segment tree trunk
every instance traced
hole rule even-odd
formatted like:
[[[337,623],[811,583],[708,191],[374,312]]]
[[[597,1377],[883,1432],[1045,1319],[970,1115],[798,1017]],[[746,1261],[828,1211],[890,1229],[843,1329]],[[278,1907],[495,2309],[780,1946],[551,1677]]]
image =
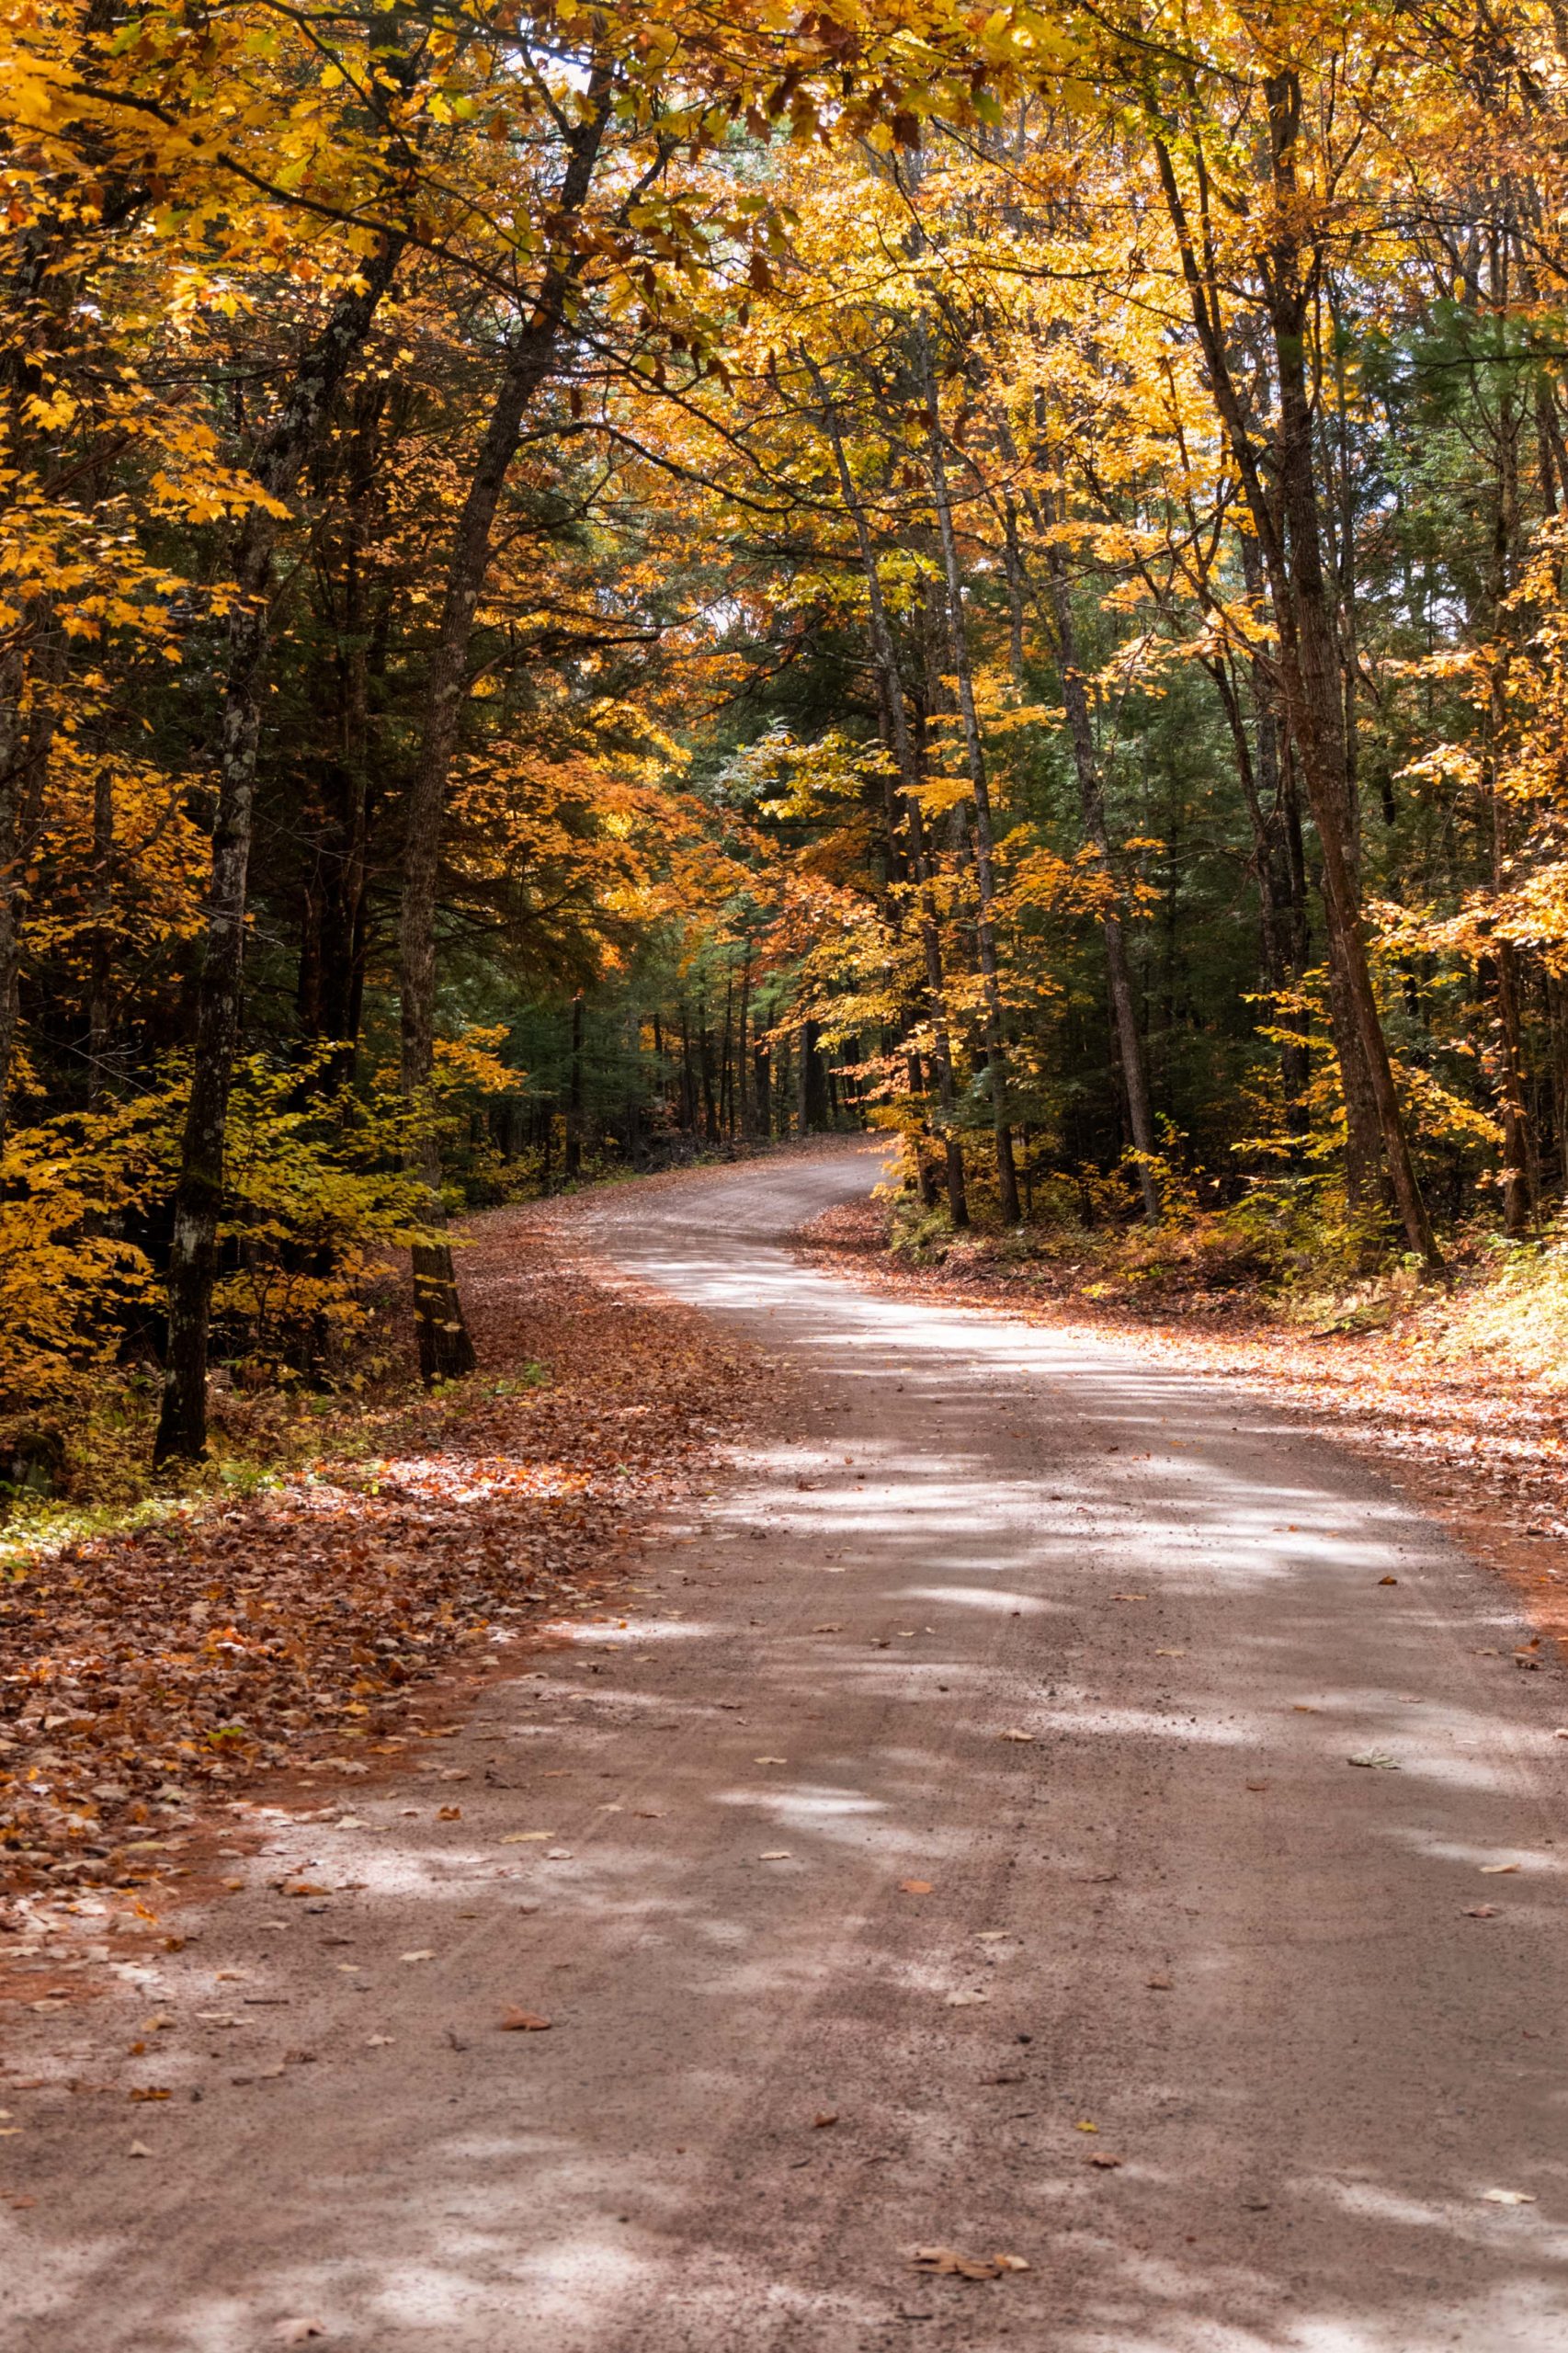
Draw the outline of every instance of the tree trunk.
[[[1100,918],[1112,1019],[1144,1215],[1151,1225],[1161,1222],[1161,1202],[1151,1162],[1156,1148],[1146,1062],[1120,915],[1108,907]],[[1084,828],[1108,880],[1115,881],[1087,694],[1085,690],[1064,563],[1058,544],[1048,544],[1046,566],[1054,635]]]
[[[568,137],[568,161],[552,218],[552,240],[539,294],[511,348],[452,540],[441,619],[425,691],[425,724],[408,798],[399,938],[402,1088],[411,1106],[429,1088],[434,1059],[436,975],[435,913],[447,786],[458,745],[474,618],[489,566],[494,519],[527,413],[553,366],[579,262],[575,233],[578,215],[589,191],[611,107],[609,77],[597,70],[588,86],[588,110]],[[477,1362],[462,1313],[449,1246],[439,1241],[415,1252],[414,1301],[421,1375],[426,1382],[462,1376]],[[428,1190],[427,1221],[440,1225],[438,1141],[427,1122],[418,1162]]]
[[[721,1039],[719,1082],[719,1123],[722,1136],[733,1143],[735,1131],[733,1090],[732,1077],[732,1039],[734,989],[733,972],[727,969],[723,1022]]]
[[[1498,1091],[1504,1128],[1503,1198],[1505,1231],[1512,1237],[1521,1237],[1528,1231],[1536,1196],[1529,1125],[1527,1109],[1517,975],[1511,945],[1499,941],[1493,956],[1493,973],[1498,1017]]]
[[[88,1059],[88,1104],[97,1109],[108,1097],[112,1013],[115,810],[112,770],[107,761],[100,763],[95,777],[91,904],[94,919],[89,955]]]
[[[846,460],[837,413],[822,373],[804,353],[822,407],[844,502],[854,522],[869,603],[870,637],[881,705],[893,748],[912,843],[912,860],[920,892],[920,925],[944,1147],[949,1214],[955,1229],[967,1227],[969,1220],[961,1146],[957,1131],[955,1083],[940,937],[919,801],[920,759],[911,731],[896,648],[887,613],[869,528]]]
[[[748,1064],[752,950],[749,939],[745,947],[738,1005],[738,1036],[736,1063],[737,1125],[743,1141],[752,1133],[748,1092]]]
[[[228,1105],[239,1029],[248,864],[269,631],[268,606],[277,522],[257,506],[242,526],[235,567],[237,595],[231,613],[209,892],[198,992],[196,1040],[176,1198],[168,1285],[168,1329],[164,1394],[153,1461],[199,1460],[205,1452],[209,1324],[222,1199]],[[401,259],[402,239],[388,235],[363,263],[358,282],[337,297],[325,327],[300,363],[290,395],[252,463],[252,473],[270,500],[285,500],[330,426],[334,404]]]
[[[816,1066],[820,1060],[817,1046],[818,1023],[809,1018],[801,1025],[798,1081],[797,1132],[802,1139],[812,1133],[818,1087]]]
[[[937,510],[946,583],[949,630],[975,819],[975,863],[979,899],[977,932],[985,1007],[988,1083],[991,1092],[1000,1209],[1004,1224],[1017,1225],[1021,1215],[1007,1108],[1007,1064],[994,916],[995,901],[993,831],[989,789],[973,695],[960,573],[949,489],[935,378],[927,352],[924,355],[930,475]]]
[[[722,1140],[719,1103],[715,1089],[711,1029],[709,1022],[706,995],[704,991],[699,1035],[699,1066],[702,1100],[704,1142],[716,1146]]]
[[[695,1147],[697,1130],[697,1093],[687,1008],[684,997],[680,1000],[681,1055],[680,1095],[680,1124],[683,1132]]]
[[[584,1030],[585,1010],[584,992],[578,989],[572,1001],[563,1169],[567,1181],[577,1180],[581,1176],[584,1099]]]
[[[1417,1184],[1368,961],[1349,833],[1348,775],[1339,656],[1325,587],[1305,366],[1312,299],[1303,274],[1294,148],[1301,116],[1298,77],[1285,73],[1266,81],[1275,223],[1266,259],[1267,313],[1280,408],[1270,459],[1275,501],[1232,373],[1212,277],[1206,278],[1166,141],[1156,135],[1153,146],[1209,379],[1240,476],[1270,582],[1280,641],[1280,676],[1286,712],[1320,842],[1325,910],[1346,1008],[1364,1054],[1388,1176],[1409,1245],[1433,1274],[1442,1273],[1442,1262]]]

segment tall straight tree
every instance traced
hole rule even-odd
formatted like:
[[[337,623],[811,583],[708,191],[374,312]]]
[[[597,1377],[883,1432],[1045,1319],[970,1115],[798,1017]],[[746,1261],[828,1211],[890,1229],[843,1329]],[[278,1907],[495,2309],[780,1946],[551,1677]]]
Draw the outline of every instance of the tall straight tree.
[[[922,340],[922,388],[926,404],[929,479],[937,514],[945,585],[948,629],[974,816],[976,873],[979,901],[977,928],[984,1001],[988,1084],[990,1089],[999,1198],[1004,1222],[1017,1225],[1021,1216],[1007,1096],[1008,1070],[996,929],[996,890],[991,797],[976,705],[964,605],[964,585],[955,529],[937,388],[928,342]]]
[[[1157,128],[1152,142],[1193,321],[1215,405],[1238,472],[1263,561],[1278,632],[1282,701],[1318,836],[1335,979],[1343,995],[1349,1036],[1341,1031],[1342,1060],[1360,1053],[1369,1085],[1391,1189],[1411,1250],[1434,1272],[1442,1264],[1415,1174],[1368,959],[1357,868],[1353,788],[1340,658],[1324,552],[1324,528],[1314,456],[1313,402],[1308,376],[1313,315],[1322,276],[1324,227],[1298,165],[1304,122],[1301,71],[1290,63],[1263,76],[1259,87],[1264,212],[1255,255],[1278,406],[1266,448],[1249,409],[1225,321],[1214,215],[1200,121],[1190,125],[1196,209],[1181,176],[1175,144]],[[1346,1071],[1347,1097],[1356,1074]]]
[[[434,1063],[437,972],[436,912],[444,812],[449,778],[458,747],[474,620],[490,563],[496,516],[528,412],[553,369],[585,252],[581,220],[609,125],[616,85],[611,69],[600,64],[590,74],[580,114],[564,129],[564,168],[546,216],[551,227],[537,291],[512,335],[480,451],[456,523],[448,559],[443,605],[426,690],[426,716],[406,811],[399,941],[402,1087],[418,1122],[420,1167],[429,1191],[428,1222],[441,1224],[439,1142],[426,1105]],[[426,1383],[462,1377],[477,1361],[461,1308],[450,1248],[444,1241],[426,1240],[413,1251],[414,1305],[420,1371]]]
[[[228,1108],[239,1029],[247,889],[257,762],[270,636],[270,602],[278,513],[329,426],[334,406],[400,263],[404,240],[387,233],[333,303],[325,322],[296,363],[289,390],[252,458],[252,470],[262,495],[243,524],[235,561],[235,599],[230,618],[210,875],[199,978],[191,1086],[183,1131],[168,1279],[168,1328],[164,1393],[153,1459],[199,1460],[206,1449],[209,1330],[223,1191]]]

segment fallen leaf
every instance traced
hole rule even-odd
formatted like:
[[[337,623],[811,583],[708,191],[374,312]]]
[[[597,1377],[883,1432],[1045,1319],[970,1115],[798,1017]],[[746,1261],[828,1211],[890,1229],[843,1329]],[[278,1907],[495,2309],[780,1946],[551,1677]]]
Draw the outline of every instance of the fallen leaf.
[[[908,1879],[899,1882],[900,1892],[914,1895],[924,1895],[934,1892],[934,1883],[915,1879]]]
[[[1483,1904],[1476,1906],[1464,1907],[1464,1916],[1481,1919],[1489,1919],[1499,1915],[1499,1907],[1490,1904]]]
[[[516,1832],[504,1835],[499,1843],[506,1845],[545,1841],[558,1835],[551,1830],[535,1830],[525,1832]]]
[[[1173,1980],[1165,1976],[1153,1976],[1145,1981],[1148,1988],[1152,1990],[1166,1991],[1173,1990]]]
[[[573,1859],[573,1851],[561,1847],[553,1847],[546,1850],[544,1859],[555,1860]]]
[[[387,2035],[377,2033],[367,2038],[365,2047],[374,2049],[392,2046],[393,2039]]]
[[[444,1805],[437,1809],[437,1818],[440,1821],[458,1821],[461,1819],[461,1807],[455,1805]]]
[[[1074,2125],[1074,2129],[1082,2132],[1092,2133],[1097,2132],[1098,2129],[1097,2125],[1089,2120],[1077,2120]]]
[[[1350,1755],[1346,1761],[1350,1766],[1369,1768],[1388,1769],[1401,1769],[1398,1761],[1391,1756],[1381,1751],[1369,1751]]]
[[[127,2153],[128,2156],[138,2159],[150,2158],[153,2154],[152,2149],[141,2140],[134,2140],[129,2146]]]
[[[1012,2272],[1027,2271],[1031,2268],[1026,2259],[1013,2255],[998,2254],[987,2257],[964,2256],[953,2248],[935,2246],[915,2248],[911,2258],[916,2268],[935,2275],[960,2277],[971,2280],[990,2280]]]
[[[1086,2161],[1090,2165],[1103,2169],[1118,2169],[1125,2163],[1119,2156],[1112,2154],[1096,2152],[1089,2154]]]
[[[159,2102],[170,2099],[173,2094],[167,2087],[132,2087],[127,2095],[131,2102]]]
[[[1267,1780],[1247,1780],[1244,1786],[1249,1791],[1259,1792],[1265,1791],[1271,1786]]]
[[[759,1855],[758,1859],[768,1861],[790,1859],[791,1850],[769,1850]]]
[[[838,2120],[838,2111],[820,2111],[812,2118],[813,2129],[823,2129],[835,2125]]]
[[[1017,1743],[1032,1743],[1036,1737],[1030,1731],[1016,1728],[1009,1728],[1003,1731],[998,1736],[1001,1740]]]
[[[771,1766],[782,1766],[787,1764],[788,1760],[784,1756],[758,1756],[753,1761],[759,1765]]]
[[[1398,1577],[1391,1574],[1384,1575],[1379,1579],[1379,1586],[1397,1586],[1399,1582]]]
[[[539,2032],[551,2029],[551,2021],[541,2015],[517,2007],[508,2007],[499,2021],[502,2029],[508,2031]]]
[[[403,1962],[422,1962],[436,1957],[435,1949],[419,1949],[402,1953],[399,1957]]]
[[[1142,1602],[1150,1598],[1146,1593],[1117,1592],[1110,1597],[1112,1600],[1119,1602]]]
[[[1480,1867],[1482,1875],[1506,1875],[1518,1872],[1521,1867],[1517,1862],[1506,1862]]]
[[[832,1633],[843,1631],[842,1624],[829,1622],[816,1625],[811,1630],[815,1633]]]
[[[966,1989],[951,1993],[944,1998],[948,2006],[971,2006],[987,2003],[990,1997],[984,1990]]]
[[[1517,2206],[1538,2202],[1536,2194],[1501,2188],[1490,2188],[1480,2193],[1483,2201],[1506,2206]]]
[[[1178,1658],[1187,1654],[1186,1650],[1182,1648],[1156,1648],[1153,1654],[1157,1657]]]

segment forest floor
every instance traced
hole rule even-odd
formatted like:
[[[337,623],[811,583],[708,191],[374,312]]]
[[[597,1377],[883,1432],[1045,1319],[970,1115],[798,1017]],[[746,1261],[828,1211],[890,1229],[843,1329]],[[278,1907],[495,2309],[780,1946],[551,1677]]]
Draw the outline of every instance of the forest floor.
[[[248,2353],[319,2339],[369,2353],[888,2353],[914,2343],[947,2353],[1543,2353],[1568,2338],[1568,2165],[1562,2140],[1568,1678],[1494,1577],[1300,1408],[1164,1340],[909,1285],[869,1253],[806,1265],[789,1237],[869,1194],[881,1156],[861,1144],[627,1186],[478,1222],[463,1272],[497,1376],[368,1438],[342,1471],[163,1528],[138,1633],[94,1690],[158,1733],[178,1794],[143,1800],[157,1852],[120,1836],[17,1895],[0,2059],[0,2353]],[[241,1748],[213,1791],[178,1762],[182,1659],[235,1673],[267,1628]],[[108,1572],[74,1557],[90,1633],[119,1640]],[[68,1758],[84,1705],[28,1711],[44,1751]],[[135,1656],[162,1639],[165,1669],[143,1689]],[[200,1642],[176,1634],[215,1585]],[[359,1635],[333,1646],[339,1596]]]
[[[1216,1298],[1173,1285],[1151,1296],[1113,1299],[1086,1252],[1006,1257],[981,1243],[925,1262],[890,1245],[893,1213],[888,1200],[866,1199],[833,1207],[797,1237],[809,1259],[897,1295],[972,1305],[1102,1337],[1112,1336],[1159,1362],[1292,1407],[1321,1435],[1365,1454],[1420,1511],[1445,1523],[1470,1553],[1502,1574],[1518,1593],[1537,1629],[1568,1643],[1568,1386],[1561,1362],[1545,1371],[1535,1338],[1511,1346],[1505,1314],[1494,1316],[1484,1348],[1473,1344],[1463,1308],[1438,1296],[1408,1300],[1379,1329],[1316,1329],[1284,1315],[1256,1291]]]

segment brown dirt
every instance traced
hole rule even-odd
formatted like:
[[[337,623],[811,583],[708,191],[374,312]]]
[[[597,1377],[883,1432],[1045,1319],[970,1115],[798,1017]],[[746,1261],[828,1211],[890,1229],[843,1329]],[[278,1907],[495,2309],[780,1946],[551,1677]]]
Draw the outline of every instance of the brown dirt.
[[[888,1204],[868,1199],[832,1209],[797,1236],[808,1258],[897,1294],[1000,1310],[1025,1322],[1118,1336],[1164,1363],[1298,1409],[1314,1429],[1370,1459],[1419,1509],[1449,1528],[1468,1552],[1504,1576],[1519,1596],[1536,1629],[1568,1644],[1568,1401],[1502,1366],[1437,1357],[1417,1318],[1406,1317],[1377,1331],[1311,1334],[1282,1324],[1256,1297],[1173,1295],[1140,1303],[1087,1299],[1074,1287],[1074,1270],[1046,1262],[1007,1263],[956,1253],[943,1264],[920,1264],[890,1250]]]

